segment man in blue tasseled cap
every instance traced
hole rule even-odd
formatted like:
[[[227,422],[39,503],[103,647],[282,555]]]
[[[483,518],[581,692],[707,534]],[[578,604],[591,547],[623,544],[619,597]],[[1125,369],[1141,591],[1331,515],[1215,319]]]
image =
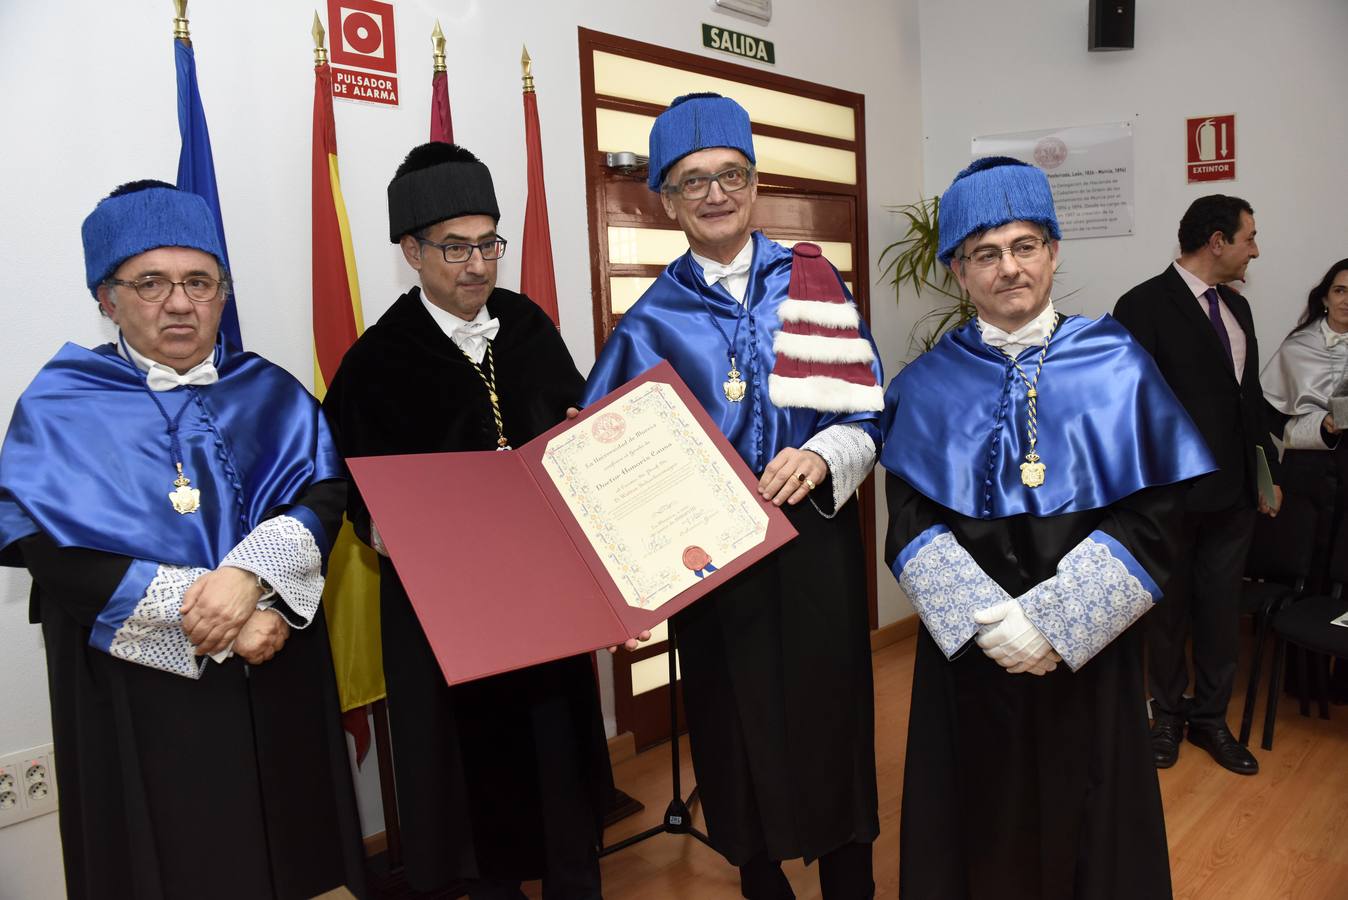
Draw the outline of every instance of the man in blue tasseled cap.
[[[213,215],[203,198],[156,180],[124,184],[100,202],[82,223],[86,288],[117,329],[117,341],[89,349],[66,343],[39,372],[17,403],[0,455],[0,565],[26,568],[32,577],[30,619],[43,629],[59,785],[59,824],[67,895],[82,900],[308,898],[345,885],[364,896],[363,851],[321,600],[328,551],[341,523],[346,490],[337,452],[316,401],[293,376],[254,354],[235,351],[218,339],[230,283]]]
[[[664,358],[670,362],[759,480],[761,498],[782,507],[800,536],[674,617],[694,767],[711,845],[740,869],[742,893],[753,900],[794,896],[779,863],[791,858],[817,859],[824,900],[859,900],[873,896],[871,845],[878,832],[871,669],[863,547],[857,505],[847,502],[874,464],[883,398],[878,354],[837,272],[811,243],[788,250],[750,227],[758,182],[749,114],[733,100],[711,93],[677,97],[651,129],[649,186],[683,231],[691,248],[668,266],[612,333],[587,381],[585,403],[594,401]]]
[[[1213,468],[1212,455],[1144,349],[1114,319],[1062,315],[1054,309],[1051,289],[1061,236],[1048,181],[1042,171],[1012,158],[980,158],[958,175],[940,201],[939,253],[975,306],[977,317],[947,335],[894,378],[886,393],[883,454],[889,515],[886,560],[920,615],[903,794],[900,880],[903,897],[1127,898],[1171,896],[1161,796],[1148,738],[1138,619],[1158,602],[1172,566],[1186,483]]]

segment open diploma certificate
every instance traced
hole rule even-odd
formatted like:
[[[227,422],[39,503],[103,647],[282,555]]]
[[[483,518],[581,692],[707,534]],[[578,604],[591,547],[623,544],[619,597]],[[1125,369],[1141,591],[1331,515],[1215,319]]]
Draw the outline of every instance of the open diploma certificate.
[[[742,481],[669,383],[650,381],[616,400],[582,426],[548,440],[542,463],[628,605],[654,610],[766,539],[769,517],[760,498],[746,493]]]
[[[454,684],[617,644],[655,626],[796,536],[781,510],[759,499],[757,480],[668,363],[662,363],[515,451],[485,451],[356,458],[346,460],[448,683]]]

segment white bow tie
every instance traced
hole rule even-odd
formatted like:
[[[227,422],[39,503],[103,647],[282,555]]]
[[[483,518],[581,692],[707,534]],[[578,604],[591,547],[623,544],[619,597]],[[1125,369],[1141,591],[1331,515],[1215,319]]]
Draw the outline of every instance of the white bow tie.
[[[751,269],[752,259],[740,261],[733,261],[728,264],[714,262],[706,263],[703,267],[705,283],[710,286],[723,279],[747,273]]]
[[[181,375],[170,368],[155,362],[146,374],[147,384],[150,390],[157,392],[169,391],[181,386],[188,385],[204,386],[215,383],[218,379],[218,372],[212,361],[208,359]]]
[[[1336,332],[1326,326],[1321,329],[1324,336],[1326,349],[1331,349],[1341,343],[1348,343],[1348,332]]]
[[[1009,333],[995,326],[985,322],[980,322],[983,342],[990,347],[999,348],[1014,344],[1019,345],[1036,345],[1042,342],[1047,333],[1047,329],[1039,327],[1034,323],[1014,333]]]
[[[467,322],[457,326],[454,330],[453,337],[456,341],[463,339],[469,340],[478,339],[493,340],[499,331],[500,324],[498,319],[493,318],[483,321],[477,321]]]
[[[491,318],[484,321],[465,322],[456,326],[451,334],[451,338],[458,347],[479,363],[485,354],[487,343],[493,339],[498,334],[500,326],[499,319]]]
[[[1008,332],[979,318],[978,323],[982,340],[987,346],[997,349],[1003,349],[1009,346],[1022,348],[1041,345],[1049,335],[1056,318],[1051,306],[1047,310],[1034,320],[1014,332]]]

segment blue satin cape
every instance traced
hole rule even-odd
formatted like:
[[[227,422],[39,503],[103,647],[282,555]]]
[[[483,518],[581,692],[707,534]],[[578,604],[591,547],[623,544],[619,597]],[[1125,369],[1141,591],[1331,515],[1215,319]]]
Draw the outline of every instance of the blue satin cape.
[[[994,519],[1025,514],[1042,517],[1102,508],[1142,489],[1192,479],[1216,468],[1210,451],[1150,357],[1110,315],[1094,320],[1076,316],[1063,317],[1053,335],[1038,385],[1038,451],[1046,470],[1045,482],[1035,489],[1022,485],[1020,466],[1028,452],[1026,386],[1007,355],[984,344],[974,321],[946,334],[935,347],[904,368],[887,387],[884,420],[885,443],[879,464],[941,506],[971,518]],[[1018,357],[1021,365],[1032,379],[1041,348],[1031,347]]]
[[[254,354],[223,352],[218,365],[219,381],[209,386],[180,387],[158,395],[170,417],[187,405],[179,430],[185,473],[202,493],[200,510],[184,516],[174,511],[169,498],[175,476],[166,424],[147,392],[144,375],[109,344],[91,350],[67,343],[43,368],[19,400],[0,457],[0,565],[23,565],[10,550],[15,541],[41,530],[61,547],[79,547],[163,563],[212,569],[260,521],[293,503],[309,485],[341,477],[340,461],[316,400],[290,374]],[[311,530],[325,558],[328,550],[324,529],[306,508],[291,509]]]
[[[781,325],[776,311],[787,298],[791,269],[792,252],[757,232],[752,235],[754,251],[738,338],[734,337],[741,305],[719,284],[707,287],[702,270],[689,252],[672,262],[622,319],[603,348],[587,380],[583,404],[587,406],[664,359],[668,360],[751,469],[759,474],[782,448],[799,447],[825,427],[852,422],[864,428],[878,447],[880,443],[879,412],[827,413],[805,408],[777,408],[768,397],[768,377],[776,360],[772,342]],[[736,363],[748,388],[743,401],[731,403],[722,391],[729,367],[726,338],[735,338]],[[872,343],[876,384],[884,384],[880,355],[863,320],[859,333]],[[725,334],[724,338],[712,323],[713,315]]]

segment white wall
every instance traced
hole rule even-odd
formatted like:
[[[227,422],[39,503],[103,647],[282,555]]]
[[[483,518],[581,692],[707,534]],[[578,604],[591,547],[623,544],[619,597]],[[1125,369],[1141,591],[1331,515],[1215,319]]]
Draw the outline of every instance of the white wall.
[[[700,22],[718,23],[775,41],[778,63],[767,70],[866,94],[871,263],[898,232],[886,207],[916,199],[921,165],[917,0],[846,0],[823,22],[814,4],[778,1],[773,24],[765,28],[712,11],[709,0],[689,3],[547,0],[501,4],[396,0],[402,106],[396,110],[339,102],[336,107],[341,173],[352,226],[367,324],[375,320],[412,281],[386,233],[385,186],[404,153],[428,135],[429,33],[437,16],[449,38],[449,76],[456,137],[493,168],[505,234],[519,237],[524,206],[523,135],[518,61],[522,42],[534,57],[564,339],[584,372],[594,359],[579,97],[577,25],[701,54]],[[79,224],[97,200],[120,182],[146,176],[174,180],[178,147],[169,2],[72,0],[62,4],[0,3],[0,32],[12,37],[0,61],[0,118],[7,141],[0,159],[0,271],[7,273],[5,326],[0,332],[0,429],[6,428],[14,401],[39,367],[66,340],[92,346],[112,337],[83,286]],[[310,279],[311,1],[196,0],[189,12],[215,157],[246,345],[311,381]],[[5,685],[0,752],[50,741],[43,653],[37,628],[26,624],[27,574],[0,569],[0,684]],[[62,893],[54,815],[0,830],[0,897],[52,898]],[[897,307],[888,288],[873,284],[875,332],[890,370],[904,354],[915,306]],[[892,578],[882,572],[882,621],[891,621],[906,609]],[[367,832],[380,830],[367,778],[361,781]],[[517,287],[519,255],[513,251],[501,266],[501,284]]]
[[[1210,192],[1241,196],[1254,206],[1261,257],[1251,263],[1243,291],[1251,302],[1263,361],[1295,322],[1310,290],[1332,263],[1348,255],[1348,177],[1343,173],[1348,126],[1342,99],[1348,68],[1342,45],[1348,34],[1348,5],[1341,0],[1301,0],[1280,4],[1254,0],[1187,0],[1183,2],[1137,2],[1135,50],[1099,53],[1086,52],[1088,0],[1042,0],[1029,4],[991,4],[974,0],[920,0],[925,194],[941,191],[970,159],[970,139],[975,135],[1131,120],[1135,138],[1136,220],[1133,236],[1067,241],[1062,246],[1062,271],[1055,293],[1078,289],[1065,308],[1093,315],[1108,312],[1126,289],[1159,272],[1177,255],[1176,227],[1191,201]],[[1232,112],[1237,116],[1237,181],[1190,185],[1185,182],[1184,119]]]

